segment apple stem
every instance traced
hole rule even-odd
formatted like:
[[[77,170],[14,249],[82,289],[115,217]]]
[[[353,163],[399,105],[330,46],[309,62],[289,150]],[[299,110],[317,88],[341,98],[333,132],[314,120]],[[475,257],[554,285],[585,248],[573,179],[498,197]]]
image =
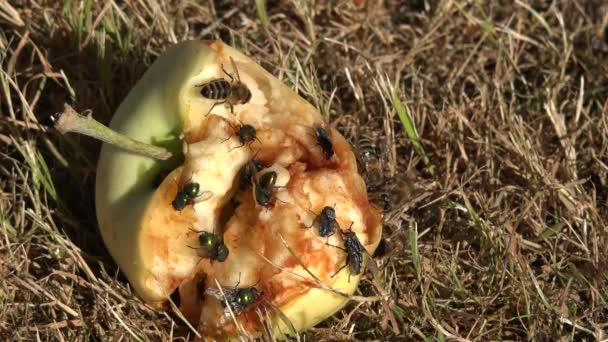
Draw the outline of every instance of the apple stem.
[[[78,114],[69,104],[64,104],[64,112],[60,113],[54,126],[60,133],[65,134],[71,132],[77,133],[92,137],[99,140],[130,152],[149,157],[161,160],[167,160],[173,155],[167,149],[137,141],[115,131],[95,120],[90,114],[86,115]]]

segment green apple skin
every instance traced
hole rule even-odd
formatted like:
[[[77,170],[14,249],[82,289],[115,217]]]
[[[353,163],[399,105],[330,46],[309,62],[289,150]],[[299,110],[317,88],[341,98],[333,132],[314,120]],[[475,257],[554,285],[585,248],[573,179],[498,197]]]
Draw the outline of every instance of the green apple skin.
[[[128,152],[104,143],[101,150],[97,169],[95,193],[97,218],[104,242],[110,253],[137,293],[147,302],[156,302],[159,298],[150,298],[149,292],[140,275],[142,262],[137,244],[141,220],[148,203],[155,191],[155,183],[161,170],[169,171],[180,164],[182,143],[180,137],[183,127],[185,108],[182,100],[189,80],[212,62],[214,55],[208,41],[189,41],[172,46],[154,62],[118,108],[109,126],[114,130],[141,142],[157,145],[165,145],[175,156],[167,161],[160,161]]]

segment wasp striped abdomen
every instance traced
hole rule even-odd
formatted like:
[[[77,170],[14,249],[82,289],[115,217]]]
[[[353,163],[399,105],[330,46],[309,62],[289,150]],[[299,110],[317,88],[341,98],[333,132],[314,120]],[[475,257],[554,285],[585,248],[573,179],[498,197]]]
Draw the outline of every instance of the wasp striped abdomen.
[[[231,93],[231,83],[224,79],[216,79],[202,85],[200,91],[201,96],[213,100],[226,100]]]
[[[201,87],[200,92],[201,96],[208,99],[216,101],[211,107],[206,115],[210,113],[217,104],[225,104],[230,108],[230,112],[234,114],[234,106],[236,105],[248,103],[252,96],[251,92],[245,84],[240,81],[240,77],[233,60],[230,58],[235,74],[235,78],[231,75],[222,67],[223,72],[230,78],[230,81],[221,78],[212,80],[197,87]]]
[[[370,138],[362,134],[357,141],[357,145],[360,159],[367,167],[367,164],[378,159],[377,151],[375,146],[370,139]]]

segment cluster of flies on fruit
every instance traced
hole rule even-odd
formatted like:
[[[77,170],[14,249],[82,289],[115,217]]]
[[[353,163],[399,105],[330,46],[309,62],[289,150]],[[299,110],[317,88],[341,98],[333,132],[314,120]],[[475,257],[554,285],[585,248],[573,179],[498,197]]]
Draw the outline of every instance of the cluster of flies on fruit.
[[[327,244],[345,251],[347,257],[346,262],[332,277],[349,265],[351,274],[361,274],[364,249],[357,236],[352,230],[352,224],[347,231],[341,230],[336,220],[336,213],[333,207],[325,206],[308,228],[318,225],[318,236],[330,238],[338,229],[342,234],[344,247]],[[229,77],[229,81],[223,78],[215,79],[197,86],[200,90],[200,94],[203,98],[215,101],[206,115],[217,105],[227,105],[233,114],[234,106],[248,103],[252,96],[250,91],[245,84],[241,82],[234,61],[230,58],[235,74],[235,78],[222,67],[223,72]],[[256,182],[255,177],[264,167],[260,161],[252,159],[242,168],[239,178],[239,191],[244,191],[250,184],[254,183],[254,194],[256,202],[262,206],[268,208],[274,205],[272,197],[278,174],[274,171],[269,171],[259,176]],[[238,288],[238,284],[233,288],[223,288],[224,296],[218,291],[208,291],[220,300],[225,299],[235,314],[240,313],[256,300],[262,294],[254,287]],[[220,235],[209,232],[192,230],[198,233],[199,250],[204,258],[219,262],[225,261],[229,255],[229,251]],[[172,203],[174,210],[180,211],[195,203],[207,200],[214,194],[208,191],[201,191],[199,183],[189,181],[179,189]],[[335,154],[330,134],[325,128],[320,126],[314,129],[315,137],[327,161]],[[256,129],[252,125],[244,124],[236,130],[241,145],[230,150],[252,144],[256,138]]]

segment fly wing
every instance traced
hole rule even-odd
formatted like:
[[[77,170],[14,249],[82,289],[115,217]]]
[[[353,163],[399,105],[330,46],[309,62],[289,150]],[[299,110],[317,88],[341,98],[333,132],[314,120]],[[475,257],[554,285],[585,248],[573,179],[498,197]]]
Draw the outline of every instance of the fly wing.
[[[331,223],[330,226],[331,230],[330,235],[333,235],[335,232],[340,230],[341,228],[338,222],[334,218]]]
[[[197,255],[202,258],[211,259],[214,255],[206,248],[201,247],[200,245],[195,247],[196,246],[192,246],[188,245],[187,247],[188,247],[196,251],[196,255]]]
[[[367,254],[367,252],[363,246],[358,238],[354,239],[355,241],[356,247],[357,245],[356,249],[361,252]]]
[[[224,315],[229,315],[230,313],[226,303],[230,305],[235,315],[241,312],[242,310],[241,306],[235,303],[235,296],[236,292],[234,289],[222,287],[222,289],[215,287],[210,287],[205,290],[205,293],[219,300],[224,308]]]
[[[198,195],[194,200],[195,203],[206,201],[213,197],[214,193],[210,191],[204,191]]]
[[[221,301],[224,301],[224,296],[218,287],[207,287],[209,288],[205,289],[205,294],[207,294],[216,298]],[[230,290],[228,289],[223,289],[224,293],[225,293]]]
[[[214,250],[210,250],[209,248],[198,247],[197,249],[197,253],[200,257],[208,259],[215,259],[217,255]]]

